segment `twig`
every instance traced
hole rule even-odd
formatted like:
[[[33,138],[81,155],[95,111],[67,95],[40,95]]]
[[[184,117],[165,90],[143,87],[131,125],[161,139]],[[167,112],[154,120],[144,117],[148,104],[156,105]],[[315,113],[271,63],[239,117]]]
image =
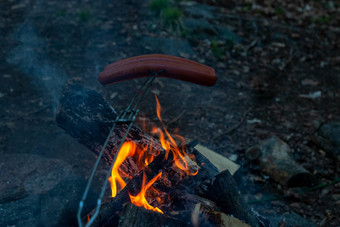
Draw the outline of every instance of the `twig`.
[[[284,71],[285,68],[289,65],[292,60],[294,55],[293,50],[294,49],[290,49],[289,57],[288,58],[284,65],[281,67],[278,68],[282,71]]]
[[[48,106],[44,106],[38,109],[36,109],[32,111],[21,114],[18,116],[14,116],[13,118],[9,118],[8,121],[20,120],[20,119],[24,118],[24,119],[32,115],[39,113],[48,109],[52,107],[52,105],[46,105]]]
[[[183,110],[180,114],[168,122],[167,125],[169,125],[177,121],[178,120],[184,115],[185,111]]]
[[[245,47],[245,51],[247,54],[249,50],[256,46],[256,45],[258,41],[256,40],[257,39],[253,40],[250,44]]]
[[[248,114],[252,109],[252,107],[250,108],[244,113],[242,118],[236,125],[229,129],[228,129],[226,133],[229,134],[233,131],[237,129],[237,128],[241,126],[241,125],[245,120]]]
[[[244,112],[242,119],[234,126],[226,130],[226,132],[224,132],[218,135],[213,138],[213,141],[217,139],[226,134],[229,134],[241,126],[241,125],[245,120],[248,114],[253,108],[254,107],[250,107],[246,112]]]

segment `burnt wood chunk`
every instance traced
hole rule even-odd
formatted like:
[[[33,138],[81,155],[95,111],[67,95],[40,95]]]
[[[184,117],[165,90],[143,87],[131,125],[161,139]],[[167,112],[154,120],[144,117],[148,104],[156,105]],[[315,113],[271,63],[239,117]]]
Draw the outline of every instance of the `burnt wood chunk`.
[[[171,227],[175,227],[184,226],[182,227],[191,226],[189,224],[163,214],[162,214],[142,208],[143,207],[138,207],[132,204],[127,204],[129,205],[126,205],[119,220],[119,226],[122,227],[135,227],[140,226],[153,227],[157,226],[162,227],[162,226]]]
[[[203,183],[196,191],[201,196],[209,199],[216,203],[216,205],[220,208],[222,212],[233,215],[239,219],[244,221],[254,227],[258,225],[257,219],[252,213],[252,212],[245,201],[241,196],[237,189],[236,183],[231,175],[227,169],[217,175],[212,179]]]
[[[85,145],[92,151],[103,144],[117,115],[115,111],[105,100],[99,93],[84,87],[76,83],[72,83],[70,82],[64,87],[62,95],[60,99],[60,103],[56,118],[59,127],[63,128],[66,132],[76,139],[81,143]]]

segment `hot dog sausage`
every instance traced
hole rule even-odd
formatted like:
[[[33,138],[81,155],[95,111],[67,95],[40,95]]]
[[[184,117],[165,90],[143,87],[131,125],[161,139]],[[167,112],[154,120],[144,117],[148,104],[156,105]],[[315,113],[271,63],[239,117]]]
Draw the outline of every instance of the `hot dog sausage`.
[[[217,77],[214,69],[210,67],[197,62],[182,58],[173,56],[156,54],[152,54],[150,55],[143,55],[129,58],[115,62],[106,66],[103,72],[99,74],[98,80],[104,85],[110,84],[130,79],[133,79],[147,76],[152,72],[156,72],[164,69],[166,71],[157,76],[182,80],[203,85],[210,86],[214,85],[216,83]]]

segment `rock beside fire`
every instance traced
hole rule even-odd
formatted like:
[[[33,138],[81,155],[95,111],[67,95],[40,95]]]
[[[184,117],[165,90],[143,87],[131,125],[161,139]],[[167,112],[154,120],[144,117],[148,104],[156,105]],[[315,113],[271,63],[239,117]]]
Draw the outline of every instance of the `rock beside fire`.
[[[32,194],[40,194],[48,191],[54,187],[66,177],[73,173],[71,171],[71,166],[67,163],[61,160],[44,158],[42,156],[26,154],[2,154],[0,157],[0,173],[1,171],[0,180],[0,203],[5,203],[17,200]]]
[[[246,154],[249,159],[253,161],[257,160],[259,164],[263,169],[264,172],[274,180],[282,185],[289,187],[293,187],[310,186],[317,183],[317,179],[309,172],[298,164],[290,155],[290,149],[287,143],[274,136],[263,141],[258,145],[254,147],[249,148]]]
[[[78,177],[71,171],[71,165],[64,161],[57,159],[46,158],[38,155],[24,154],[0,154],[0,163],[0,226],[57,226],[68,225],[73,222],[76,226],[76,213],[81,195],[86,184],[85,180]],[[90,198],[85,209],[89,212],[89,206],[92,207],[96,203],[95,194],[91,189],[90,194]]]
[[[319,134],[327,141],[322,141],[321,146],[325,148],[325,150],[329,152],[330,154],[334,156],[339,160],[340,160],[340,122],[338,121],[332,121],[324,124],[320,127]]]

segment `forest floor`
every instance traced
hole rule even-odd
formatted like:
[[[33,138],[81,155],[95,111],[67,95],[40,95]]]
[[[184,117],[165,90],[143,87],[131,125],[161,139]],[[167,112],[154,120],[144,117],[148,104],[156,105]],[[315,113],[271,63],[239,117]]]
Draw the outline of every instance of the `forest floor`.
[[[340,114],[340,57],[339,53],[340,37],[340,5],[334,1],[297,1],[291,4],[284,1],[219,1],[207,0],[166,2],[163,6],[152,5],[149,1],[128,0],[124,1],[77,1],[9,0],[0,3],[0,107],[0,226],[4,226],[69,225],[75,224],[75,214],[84,185],[95,160],[95,155],[66,134],[56,125],[55,114],[61,89],[67,80],[73,79],[103,94],[116,110],[124,108],[141,81],[134,80],[103,87],[96,80],[105,65],[121,59],[142,54],[159,53],[186,57],[208,65],[216,69],[219,81],[212,87],[205,87],[173,80],[158,79],[140,107],[143,116],[153,122],[157,119],[153,94],[157,94],[163,108],[163,118],[171,132],[177,129],[185,137],[199,140],[205,146],[241,164],[241,177],[238,181],[240,189],[247,201],[261,214],[274,219],[286,217],[288,223],[313,223],[324,226],[331,225],[340,225],[340,185],[339,180]],[[297,163],[316,176],[322,185],[317,189],[302,193],[273,181],[256,163],[246,159],[247,149],[274,135],[290,146],[290,154]],[[105,167],[101,167],[97,181],[102,183],[105,173]],[[321,130],[324,125],[330,130]]]

